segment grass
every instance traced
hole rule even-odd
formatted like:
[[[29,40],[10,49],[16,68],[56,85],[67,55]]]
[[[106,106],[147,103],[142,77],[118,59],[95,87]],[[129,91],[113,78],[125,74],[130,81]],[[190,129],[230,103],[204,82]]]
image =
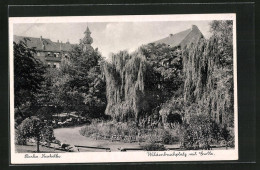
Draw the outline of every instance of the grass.
[[[15,151],[18,153],[37,153],[36,150],[37,146],[36,148],[36,145],[30,144],[28,145],[15,145]],[[53,149],[42,146],[40,146],[40,153],[62,153],[63,151]]]

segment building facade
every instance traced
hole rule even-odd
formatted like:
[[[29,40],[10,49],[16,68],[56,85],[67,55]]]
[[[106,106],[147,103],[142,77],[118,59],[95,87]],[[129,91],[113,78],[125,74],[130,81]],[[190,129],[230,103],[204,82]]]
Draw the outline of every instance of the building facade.
[[[30,37],[20,36],[14,35],[14,42],[19,43],[20,41],[24,41],[29,48],[35,48],[36,52],[35,57],[41,61],[49,67],[55,68],[59,68],[62,62],[65,61],[63,62],[69,61],[70,56],[70,52],[76,44],[72,44],[68,41],[65,43],[59,41],[55,42],[51,41],[50,39],[44,38],[41,36],[38,38],[34,37]],[[87,27],[85,33],[84,31],[85,36],[82,40],[80,39],[79,45],[83,50],[85,52],[93,52],[94,50],[92,46],[91,45],[93,42],[89,28]]]
[[[57,41],[58,42],[54,42],[49,39],[44,38],[41,36],[38,38],[34,37],[30,37],[18,36],[14,35],[14,42],[19,43],[20,41],[24,41],[29,48],[35,48],[36,52],[35,57],[36,58],[43,62],[43,63],[48,65],[50,67],[59,68],[62,60],[64,59],[68,59],[69,57],[69,53],[72,49],[73,48],[73,44],[70,44],[69,41],[65,43]]]

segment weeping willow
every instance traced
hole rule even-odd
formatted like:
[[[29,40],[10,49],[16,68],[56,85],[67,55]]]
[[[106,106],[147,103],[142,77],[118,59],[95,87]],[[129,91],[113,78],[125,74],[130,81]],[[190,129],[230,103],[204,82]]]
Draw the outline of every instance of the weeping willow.
[[[114,120],[121,121],[127,121],[130,119],[137,121],[146,114],[151,115],[152,107],[156,107],[162,117],[164,123],[169,113],[176,113],[180,115],[185,119],[188,120],[190,116],[202,114],[207,115],[213,120],[220,124],[226,124],[232,127],[234,118],[233,77],[233,65],[232,24],[228,20],[220,24],[218,20],[211,25],[215,32],[212,37],[208,40],[202,37],[199,39],[198,43],[194,44],[190,43],[186,48],[181,49],[181,55],[172,55],[171,47],[159,48],[161,46],[152,46],[151,50],[156,52],[150,54],[149,50],[143,51],[139,49],[135,53],[129,54],[125,50],[111,56],[111,62],[105,62],[103,66],[103,70],[106,82],[106,88],[107,106],[104,114],[110,115]],[[180,66],[173,66],[178,71],[173,71],[165,66],[159,64],[167,57],[171,60],[176,59],[180,62]],[[165,75],[172,77],[168,83],[164,84]],[[163,95],[167,96],[166,101],[161,99]],[[151,77],[153,73],[160,76]],[[159,98],[153,100],[150,98]],[[182,81],[179,83],[175,82]]]
[[[145,94],[144,89],[144,79],[146,71],[146,60],[144,56],[140,52],[136,52],[130,55],[126,51],[122,51],[117,54],[113,54],[111,58],[112,62],[106,62],[104,65],[104,73],[107,85],[106,88],[107,101],[107,105],[105,113],[110,116],[114,119],[118,121],[126,121],[132,118],[138,120],[139,116],[145,110],[146,102],[144,99]]]
[[[234,113],[233,106],[233,80],[232,57],[232,53],[229,53],[230,60],[228,64],[224,65],[221,61],[226,53],[227,52],[223,52],[223,43],[217,38],[213,36],[209,40],[201,39],[198,44],[190,46],[183,51],[183,70],[185,79],[184,86],[185,117],[188,118],[193,114],[204,114],[208,115],[211,119],[221,124],[226,124],[229,126],[233,126],[233,117]]]

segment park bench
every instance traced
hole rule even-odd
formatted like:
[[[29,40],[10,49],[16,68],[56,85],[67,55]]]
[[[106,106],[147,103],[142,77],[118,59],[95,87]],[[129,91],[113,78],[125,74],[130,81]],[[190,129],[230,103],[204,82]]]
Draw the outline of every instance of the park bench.
[[[120,152],[133,151],[142,151],[144,149],[140,148],[118,148],[118,150],[122,151]]]
[[[76,146],[79,153],[79,148],[84,148],[91,149],[95,149],[106,150],[106,152],[111,152],[110,148],[100,147],[89,146],[75,145],[75,148]]]
[[[172,147],[170,148],[166,148],[166,150],[183,150],[179,147],[175,147],[177,148]]]

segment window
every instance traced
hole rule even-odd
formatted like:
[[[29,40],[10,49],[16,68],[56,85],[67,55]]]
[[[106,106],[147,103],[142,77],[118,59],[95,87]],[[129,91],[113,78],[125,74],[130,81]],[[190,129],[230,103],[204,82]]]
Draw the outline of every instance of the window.
[[[51,63],[47,63],[48,67],[51,67]]]
[[[56,65],[56,68],[60,68],[60,64],[58,63],[54,64]]]
[[[40,52],[37,52],[37,56],[40,56]]]
[[[53,66],[53,68],[60,68],[60,64],[58,63],[54,63]]]

